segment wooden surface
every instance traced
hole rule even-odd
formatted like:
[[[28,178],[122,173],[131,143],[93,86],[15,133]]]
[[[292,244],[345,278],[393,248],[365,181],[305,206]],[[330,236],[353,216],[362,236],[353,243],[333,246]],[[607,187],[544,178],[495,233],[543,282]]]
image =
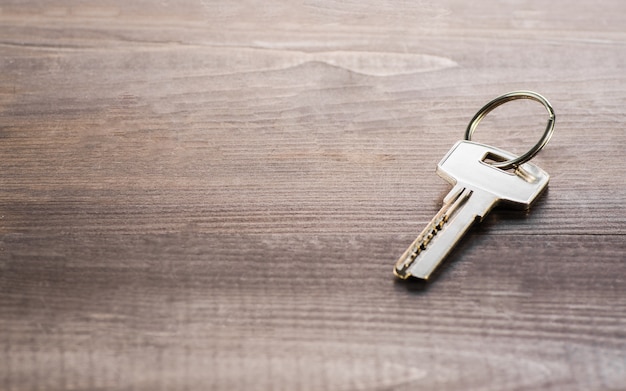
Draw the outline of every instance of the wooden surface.
[[[134,1],[4,0],[0,8],[0,390],[626,390],[626,164],[626,3],[617,0],[596,2],[378,1]],[[552,175],[549,189],[528,213],[497,210],[468,235],[431,284],[395,281],[391,266],[437,210],[450,186],[434,173],[435,165],[462,135],[471,116],[490,99],[514,89],[530,89],[545,95],[556,108],[557,124],[553,140],[533,161]],[[477,130],[476,139],[520,154],[538,138],[547,120],[543,107],[531,102],[513,102],[494,111]]]

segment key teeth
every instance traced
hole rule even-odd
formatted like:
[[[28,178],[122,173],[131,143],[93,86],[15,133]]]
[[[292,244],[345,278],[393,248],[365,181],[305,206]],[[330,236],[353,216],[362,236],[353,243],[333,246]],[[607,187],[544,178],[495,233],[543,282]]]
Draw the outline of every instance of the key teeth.
[[[394,268],[394,274],[401,279],[406,279],[411,276],[428,281],[429,275],[416,275],[408,272],[415,263],[420,254],[427,249],[431,242],[436,239],[437,234],[443,230],[450,219],[466,201],[473,191],[460,187],[456,187],[449,193],[451,194],[442,208],[435,216],[398,260]]]
[[[444,213],[436,220],[430,223],[401,257],[397,262],[393,270],[396,276],[402,279],[406,279],[413,275],[408,271],[422,251],[424,251],[432,240],[436,237],[437,233],[442,229],[447,221],[449,216]],[[422,279],[427,279],[428,277],[415,276]]]

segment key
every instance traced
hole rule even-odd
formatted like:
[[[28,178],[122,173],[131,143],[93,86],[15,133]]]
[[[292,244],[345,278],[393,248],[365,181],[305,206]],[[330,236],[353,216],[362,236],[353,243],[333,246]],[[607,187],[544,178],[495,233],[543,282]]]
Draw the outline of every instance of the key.
[[[453,188],[444,199],[442,208],[398,260],[394,268],[394,274],[403,280],[411,276],[427,280],[462,237],[475,222],[479,222],[496,206],[501,204],[520,209],[528,209],[547,186],[550,176],[539,167],[529,162],[522,164],[511,170],[506,171],[489,164],[489,161],[501,162],[516,158],[513,154],[490,146],[469,141],[458,141],[437,166],[437,174],[452,184]]]

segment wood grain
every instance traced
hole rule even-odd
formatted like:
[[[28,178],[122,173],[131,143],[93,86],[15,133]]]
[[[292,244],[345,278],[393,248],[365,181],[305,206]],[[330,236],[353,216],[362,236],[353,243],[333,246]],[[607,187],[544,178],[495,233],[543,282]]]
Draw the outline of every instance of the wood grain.
[[[134,1],[104,0],[95,5],[78,0],[8,1],[0,5],[0,390],[7,390],[562,390],[626,390],[626,171],[623,154],[626,143],[626,4],[615,0],[598,3],[538,2],[376,2]],[[436,211],[450,186],[433,173],[437,162],[462,135],[469,120],[486,101],[514,89],[533,89],[549,98],[557,113],[556,133],[548,146],[533,161],[552,175],[550,187],[528,213],[500,210],[489,215],[458,247],[432,283],[394,281],[391,265]],[[496,110],[480,125],[476,139],[519,153],[534,143],[546,122],[542,106],[528,102],[514,102]]]

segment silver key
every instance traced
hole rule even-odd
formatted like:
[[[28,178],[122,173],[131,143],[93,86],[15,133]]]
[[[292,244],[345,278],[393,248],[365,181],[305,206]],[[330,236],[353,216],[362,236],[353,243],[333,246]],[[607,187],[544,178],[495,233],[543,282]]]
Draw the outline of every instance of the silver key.
[[[458,141],[437,166],[437,174],[453,184],[453,188],[444,199],[444,203],[442,208],[399,259],[394,268],[394,274],[400,278],[405,279],[411,276],[427,280],[437,267],[472,225],[476,221],[480,222],[492,208],[499,204],[521,209],[528,209],[547,186],[550,176],[536,165],[527,162],[518,166],[513,170],[506,171],[496,167],[488,162],[502,162],[517,158],[511,153],[489,146],[469,141]]]

